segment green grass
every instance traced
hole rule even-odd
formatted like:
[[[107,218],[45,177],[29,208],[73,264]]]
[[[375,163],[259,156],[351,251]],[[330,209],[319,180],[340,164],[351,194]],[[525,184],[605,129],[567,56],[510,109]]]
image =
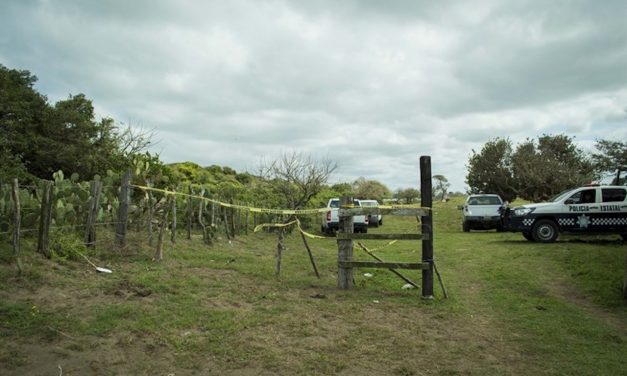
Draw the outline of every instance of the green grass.
[[[140,245],[132,256],[117,256],[104,248],[91,255],[97,263],[115,270],[113,274],[96,274],[85,262],[66,260],[47,261],[25,248],[23,256],[25,274],[17,278],[8,246],[0,245],[0,345],[0,374],[35,373],[42,362],[54,360],[60,364],[75,358],[74,373],[135,374],[174,373],[222,374],[231,372],[279,374],[506,375],[533,374],[624,375],[624,356],[627,352],[627,308],[621,292],[626,246],[615,236],[588,238],[564,237],[552,245],[527,242],[520,234],[485,232],[462,233],[457,201],[434,204],[436,262],[451,297],[445,300],[436,280],[435,301],[421,300],[419,290],[402,290],[405,282],[384,269],[354,270],[355,288],[349,292],[336,289],[337,249],[334,239],[309,240],[321,277],[316,279],[299,235],[287,235],[281,275],[275,276],[276,234],[260,233],[239,237],[230,244],[223,239],[211,247],[180,237],[176,246],[167,245],[164,262],[151,261],[152,250]],[[421,261],[421,242],[398,242],[375,252],[386,261],[413,262]],[[385,217],[384,225],[369,232],[413,232],[418,228],[415,218]],[[356,247],[353,255],[355,260],[371,260],[368,255]],[[417,283],[421,281],[420,271],[401,271]],[[382,241],[365,241],[371,250],[387,245]]]

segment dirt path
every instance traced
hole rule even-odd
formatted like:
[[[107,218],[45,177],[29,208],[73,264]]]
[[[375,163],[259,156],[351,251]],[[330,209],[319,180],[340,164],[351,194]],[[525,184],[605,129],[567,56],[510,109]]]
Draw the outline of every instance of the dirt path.
[[[545,287],[546,287],[551,295],[556,296],[578,307],[590,316],[600,320],[604,322],[608,325],[614,328],[625,336],[627,336],[627,321],[619,315],[601,307],[595,304],[590,297],[565,280],[552,279]]]

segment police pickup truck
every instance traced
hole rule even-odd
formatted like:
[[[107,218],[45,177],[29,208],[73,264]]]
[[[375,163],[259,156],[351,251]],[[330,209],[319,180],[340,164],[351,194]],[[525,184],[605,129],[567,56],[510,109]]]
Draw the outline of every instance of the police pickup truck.
[[[559,233],[590,234],[619,234],[627,241],[627,186],[585,186],[566,191],[559,194],[546,203],[529,204],[512,208],[503,208],[502,215],[503,226],[506,231],[521,232],[527,240],[545,243],[555,242]]]

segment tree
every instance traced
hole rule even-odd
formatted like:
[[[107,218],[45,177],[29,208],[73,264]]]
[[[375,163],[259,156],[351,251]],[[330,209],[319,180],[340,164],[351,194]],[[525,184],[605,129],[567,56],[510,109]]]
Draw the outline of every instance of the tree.
[[[563,135],[544,135],[538,138],[538,142],[529,139],[518,146],[512,157],[512,170],[519,196],[525,199],[535,201],[546,200],[558,193],[567,189],[575,187],[591,181],[595,177],[592,164],[581,149],[577,148],[570,137]]]
[[[354,197],[358,199],[373,199],[382,202],[384,198],[387,198],[391,196],[391,192],[385,185],[378,181],[374,180],[368,180],[363,177],[360,177],[353,182],[351,186],[354,193]]]
[[[260,167],[260,175],[270,181],[271,188],[285,200],[284,205],[290,209],[303,209],[315,195],[322,191],[331,173],[336,169],[337,165],[328,159],[316,160],[302,153],[294,152],[289,152],[282,155],[277,159],[270,163],[262,163]]]
[[[38,78],[25,70],[15,70],[9,69],[0,64],[0,146],[2,153],[0,160],[0,179],[14,179],[18,174],[20,178],[30,176],[28,167],[32,150],[37,149],[40,139],[38,135],[44,124],[47,108],[46,97],[40,94],[32,88]]]
[[[151,143],[153,133],[130,128],[121,131],[112,119],[106,118],[97,121],[92,101],[82,94],[71,95],[65,100],[59,101],[52,106],[47,102],[47,98],[36,91],[33,87],[38,78],[25,70],[13,70],[0,65],[0,146],[4,158],[0,165],[0,178],[11,178],[18,175],[27,179],[40,178],[50,179],[54,172],[61,170],[71,173],[78,173],[83,179],[89,179],[96,174],[105,175],[108,170],[121,171],[133,166],[134,157],[143,153]]]
[[[621,179],[621,172],[627,172],[627,142],[614,141],[601,139],[596,141],[595,147],[598,151],[598,153],[593,153],[591,157],[594,168],[599,175],[610,174],[616,174],[613,180],[613,184],[620,184],[626,180],[623,176]]]
[[[516,185],[513,178],[511,166],[512,150],[511,140],[507,139],[495,138],[487,142],[478,154],[474,149],[468,163],[468,173],[466,177],[466,182],[470,188],[469,193],[494,193],[500,195],[505,201],[513,201],[516,197]]]
[[[440,193],[440,200],[444,201],[447,194],[448,188],[450,187],[450,183],[449,183],[447,178],[443,175],[438,174],[433,176],[433,180],[435,181],[434,187],[433,185],[434,196],[436,196]]]
[[[414,188],[410,188],[402,189],[399,188],[395,193],[395,198],[400,202],[405,202],[406,204],[410,204],[420,197],[420,191]]]
[[[21,181],[26,180],[30,180],[32,177],[28,173],[20,155],[15,155],[11,153],[10,143],[5,135],[0,134],[0,155],[3,155],[0,159],[0,184],[2,184],[2,180],[5,179],[4,183],[9,183],[8,179],[17,178]]]

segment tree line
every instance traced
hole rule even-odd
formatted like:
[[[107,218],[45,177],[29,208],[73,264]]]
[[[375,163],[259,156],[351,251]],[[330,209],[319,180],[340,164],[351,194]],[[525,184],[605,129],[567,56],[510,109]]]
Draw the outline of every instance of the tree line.
[[[110,118],[96,119],[93,103],[83,94],[69,95],[67,99],[51,104],[46,97],[33,88],[38,79],[28,71],[11,69],[0,64],[0,153],[3,157],[0,161],[0,179],[17,178],[24,182],[52,178],[53,173],[60,170],[78,174],[81,179],[89,180],[96,175],[104,176],[109,171],[122,171],[130,168],[140,160],[149,161],[156,168],[159,160],[146,151],[151,142],[151,132],[121,126]]]
[[[610,179],[613,184],[623,184],[625,180],[620,173],[627,170],[627,142],[600,139],[595,143],[596,152],[590,154],[586,153],[575,145],[573,138],[562,134],[558,135],[543,135],[535,139],[528,139],[514,146],[509,138],[494,138],[485,143],[479,152],[473,151],[468,161],[466,182],[470,188],[468,193],[498,193],[504,200],[511,201],[518,197],[532,201],[541,201],[546,200],[565,190],[603,179]]]

